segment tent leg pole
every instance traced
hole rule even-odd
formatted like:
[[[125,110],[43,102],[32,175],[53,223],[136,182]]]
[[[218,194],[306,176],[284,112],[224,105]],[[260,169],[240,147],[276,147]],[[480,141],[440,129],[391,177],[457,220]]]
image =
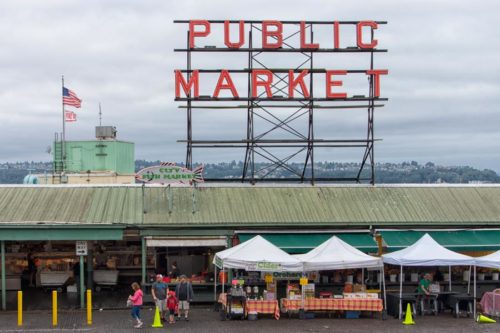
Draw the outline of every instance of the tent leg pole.
[[[224,293],[225,285],[225,281],[221,281],[222,283],[222,293]],[[222,264],[221,273],[222,271],[224,276],[224,267]]]
[[[469,266],[469,270],[468,283],[467,294],[470,294],[470,289],[471,275],[472,271],[471,268],[473,267]]]
[[[217,268],[214,264],[214,301],[216,305],[217,302]]]
[[[453,290],[452,289],[451,274],[451,266],[449,266],[449,291]]]
[[[383,288],[384,307],[383,319],[387,314],[387,307],[386,292],[385,275],[384,266],[382,266],[381,272]]]
[[[399,307],[399,320],[401,320],[402,316],[402,290],[403,272],[403,267],[401,264],[400,269],[400,290]]]
[[[475,320],[476,316],[476,266],[474,266],[474,289],[473,296],[474,294],[473,307],[473,317]]]

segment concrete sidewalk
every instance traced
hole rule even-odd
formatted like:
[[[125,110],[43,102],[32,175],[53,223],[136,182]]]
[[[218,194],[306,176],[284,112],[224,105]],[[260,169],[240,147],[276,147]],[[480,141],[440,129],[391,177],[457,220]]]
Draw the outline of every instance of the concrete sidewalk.
[[[182,320],[173,325],[165,324],[163,328],[151,328],[154,312],[151,307],[144,307],[141,312],[145,325],[140,329],[134,329],[132,319],[128,310],[114,310],[94,311],[94,322],[92,326],[88,326],[86,322],[86,313],[82,311],[59,312],[59,324],[57,328],[51,327],[51,311],[33,311],[24,313],[24,324],[22,328],[17,327],[17,312],[0,312],[0,332],[153,332],[158,332],[165,330],[180,332],[218,332],[234,332],[243,333],[268,332],[273,333],[284,332],[288,333],[297,332],[314,332],[365,333],[382,332],[386,333],[415,332],[485,333],[500,332],[500,324],[478,324],[470,318],[456,319],[449,315],[419,317],[415,318],[417,324],[413,326],[403,326],[400,321],[391,318],[387,320],[365,318],[357,319],[330,319],[323,316],[310,320],[288,319],[285,315],[278,321],[268,316],[263,316],[256,321],[220,321],[219,314],[208,307],[197,307],[193,309],[188,322]]]

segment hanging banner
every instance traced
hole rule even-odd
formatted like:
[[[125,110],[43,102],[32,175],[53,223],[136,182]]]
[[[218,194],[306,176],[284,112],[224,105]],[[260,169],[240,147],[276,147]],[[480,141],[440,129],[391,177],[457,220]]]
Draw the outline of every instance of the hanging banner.
[[[137,172],[135,178],[139,181],[151,184],[174,184],[176,183],[192,185],[194,183],[200,183],[204,181],[202,176],[203,170],[203,165],[191,170],[181,166],[178,166],[174,163],[165,162],[158,166],[153,166],[145,168]]]
[[[277,263],[269,262],[256,262],[258,263],[254,263],[247,265],[246,270],[247,271],[257,271],[278,272],[282,271],[282,267],[281,264]]]

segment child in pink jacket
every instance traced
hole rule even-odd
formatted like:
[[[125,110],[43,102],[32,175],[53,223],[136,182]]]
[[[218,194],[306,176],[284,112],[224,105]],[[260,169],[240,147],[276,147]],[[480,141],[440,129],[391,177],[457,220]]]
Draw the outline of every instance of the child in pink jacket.
[[[140,309],[143,303],[143,293],[138,283],[134,282],[132,285],[132,289],[134,290],[134,295],[130,295],[128,299],[132,302],[132,309],[131,314],[134,319],[136,319],[137,323],[137,324],[133,327],[138,328],[142,327],[143,323],[140,318]]]

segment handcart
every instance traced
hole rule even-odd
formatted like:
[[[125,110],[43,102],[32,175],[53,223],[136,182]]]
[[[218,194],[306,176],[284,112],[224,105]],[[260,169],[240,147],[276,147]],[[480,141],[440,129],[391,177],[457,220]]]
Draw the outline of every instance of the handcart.
[[[93,271],[93,279],[96,286],[95,289],[98,292],[102,290],[103,288],[107,288],[114,289],[116,286],[118,282],[119,271],[117,270],[95,270],[97,271]]]
[[[56,289],[58,292],[62,292],[63,288],[67,283],[72,276],[72,272],[68,271],[50,271],[46,272],[40,272],[40,283],[42,287],[45,291]]]

